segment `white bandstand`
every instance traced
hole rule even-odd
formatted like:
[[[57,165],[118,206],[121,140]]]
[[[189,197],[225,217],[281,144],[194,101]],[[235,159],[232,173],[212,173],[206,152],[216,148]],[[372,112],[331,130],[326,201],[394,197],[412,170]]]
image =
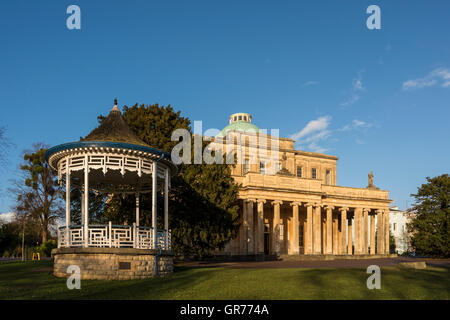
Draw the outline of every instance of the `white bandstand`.
[[[168,153],[152,148],[138,138],[128,126],[116,104],[104,121],[87,136],[79,141],[62,144],[49,149],[45,157],[51,168],[58,172],[58,179],[61,184],[65,184],[66,190],[65,226],[58,227],[58,251],[54,253],[59,256],[60,270],[64,254],[77,252],[78,256],[85,258],[85,253],[93,254],[114,255],[114,249],[120,250],[123,257],[123,251],[135,249],[129,256],[132,261],[137,253],[150,255],[148,259],[156,259],[151,252],[163,251],[169,256],[171,249],[171,234],[169,229],[168,208],[168,199],[170,184],[170,178],[177,170]],[[105,193],[110,200],[113,195],[134,195],[136,200],[135,222],[130,225],[118,225],[111,222],[101,225],[89,221],[89,192]],[[142,194],[151,194],[152,203],[151,214],[152,226],[140,226],[141,217],[140,198]],[[81,224],[72,224],[71,201],[71,192],[78,188],[81,192]],[[162,223],[158,226],[157,211],[157,193],[162,193],[164,200],[163,210],[164,216]],[[103,278],[95,275],[88,275],[88,278]],[[139,276],[139,271],[132,274]],[[105,248],[102,253],[99,248]],[[99,269],[100,276],[103,271]]]

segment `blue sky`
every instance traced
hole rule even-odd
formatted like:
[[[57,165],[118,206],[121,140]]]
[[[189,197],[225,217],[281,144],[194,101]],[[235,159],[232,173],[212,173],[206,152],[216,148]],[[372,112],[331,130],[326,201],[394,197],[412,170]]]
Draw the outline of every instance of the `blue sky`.
[[[77,140],[97,125],[96,117],[109,111],[116,96],[120,104],[149,103],[170,104],[192,120],[203,120],[203,128],[223,128],[232,112],[252,113],[254,123],[261,128],[280,128],[280,136],[297,138],[297,147],[303,150],[324,152],[338,156],[338,185],[366,187],[368,171],[373,170],[375,186],[390,190],[390,197],[402,208],[411,201],[409,194],[415,192],[426,176],[434,176],[449,172],[450,64],[450,2],[446,1],[184,1],[8,1],[0,2],[0,126],[6,126],[8,139],[15,145],[9,149],[7,168],[0,169],[0,212],[9,212],[12,201],[6,191],[8,180],[17,176],[22,151],[38,141],[51,145]],[[366,8],[373,3],[381,7],[381,30],[368,30]],[[66,9],[71,3],[81,7],[81,30],[68,30]]]

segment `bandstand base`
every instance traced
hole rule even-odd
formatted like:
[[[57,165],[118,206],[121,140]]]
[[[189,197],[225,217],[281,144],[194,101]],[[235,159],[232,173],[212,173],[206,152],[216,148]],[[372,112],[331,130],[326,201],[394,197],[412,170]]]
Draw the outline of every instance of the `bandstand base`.
[[[141,279],[167,275],[173,272],[173,261],[174,255],[171,251],[163,250],[156,250],[125,248],[60,248],[52,250],[52,256],[54,259],[54,264],[53,275],[57,277],[68,277],[72,274],[67,272],[68,266],[75,265],[80,267],[81,279],[116,280],[120,280]],[[157,269],[155,263],[155,258],[157,262]]]

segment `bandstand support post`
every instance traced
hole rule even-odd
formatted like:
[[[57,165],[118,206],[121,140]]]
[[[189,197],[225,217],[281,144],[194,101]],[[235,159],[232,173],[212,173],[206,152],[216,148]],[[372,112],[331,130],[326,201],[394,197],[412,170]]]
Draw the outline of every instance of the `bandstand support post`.
[[[88,239],[89,235],[88,224],[89,199],[89,176],[88,155],[86,155],[85,158],[84,179],[84,210],[84,241],[84,246],[88,248]]]
[[[70,236],[69,228],[71,223],[70,218],[70,204],[71,200],[70,195],[70,176],[69,161],[69,157],[67,157],[66,160],[66,228],[65,233],[66,233],[64,246],[66,246],[70,247],[70,240],[69,236]]]
[[[168,216],[168,202],[169,182],[169,172],[167,167],[165,170],[164,192],[164,220],[165,240],[165,249],[169,251],[169,230],[168,223],[169,225]]]
[[[139,224],[140,218],[140,194],[138,193],[136,193],[136,226],[137,226],[141,225]]]
[[[137,222],[133,223],[133,247],[136,248],[137,248],[137,228],[136,223]]]
[[[109,241],[109,246],[111,249],[113,240],[112,229],[112,223],[113,222],[109,221],[108,227],[109,231],[108,229]]]
[[[157,247],[157,163],[155,160],[153,163],[152,184],[152,224],[153,232],[152,236],[153,244],[153,248],[156,249]]]

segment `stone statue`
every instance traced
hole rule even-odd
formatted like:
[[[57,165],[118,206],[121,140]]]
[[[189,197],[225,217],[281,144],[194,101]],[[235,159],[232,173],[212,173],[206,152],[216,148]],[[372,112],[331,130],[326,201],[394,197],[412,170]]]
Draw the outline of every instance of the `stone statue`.
[[[373,187],[374,186],[373,181],[373,172],[371,171],[368,175],[368,185],[369,187]]]
[[[282,165],[281,163],[282,168],[280,169],[282,169],[287,167],[286,163],[287,157],[285,152],[284,151],[282,158]]]

